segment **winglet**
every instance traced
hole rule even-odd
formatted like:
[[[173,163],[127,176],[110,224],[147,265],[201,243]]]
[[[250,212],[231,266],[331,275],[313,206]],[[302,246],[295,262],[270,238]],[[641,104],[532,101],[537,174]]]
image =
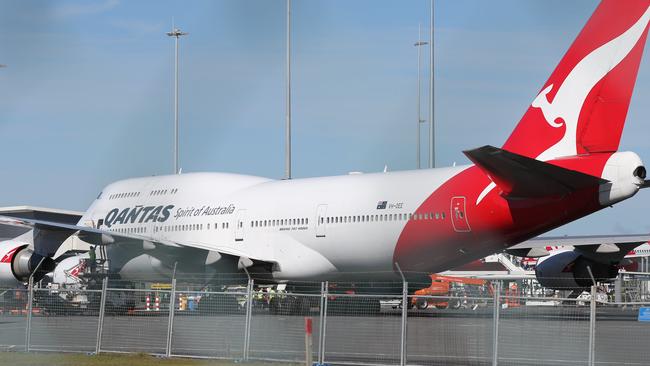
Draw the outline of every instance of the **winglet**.
[[[575,171],[567,169],[491,146],[487,145],[476,149],[464,151],[465,155],[481,169],[502,191],[503,196],[509,198],[537,198],[557,196],[562,196],[586,188],[595,187],[608,182],[603,179]]]

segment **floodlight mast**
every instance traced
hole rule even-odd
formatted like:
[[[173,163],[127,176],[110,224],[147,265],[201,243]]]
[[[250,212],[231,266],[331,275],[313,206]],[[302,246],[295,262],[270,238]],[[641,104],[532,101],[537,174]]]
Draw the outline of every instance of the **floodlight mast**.
[[[174,144],[174,174],[179,174],[179,136],[179,79],[179,38],[182,36],[188,35],[188,33],[182,31],[178,28],[174,27],[172,31],[165,33],[169,36],[175,38],[175,94],[174,109],[175,113]]]
[[[429,31],[430,33],[429,62],[429,125],[429,168],[435,168],[436,164],[435,159],[435,134],[434,111],[435,92],[434,85],[434,0],[430,0],[430,27]]]
[[[421,41],[421,27],[419,24],[418,31],[418,41],[414,45],[417,49],[417,137],[416,148],[417,152],[416,159],[416,165],[417,169],[421,169],[421,124],[426,121],[421,118],[421,47],[430,44],[426,41]]]
[[[291,73],[291,0],[286,0],[286,86],[285,135],[285,174],[284,179],[292,179],[291,149]]]

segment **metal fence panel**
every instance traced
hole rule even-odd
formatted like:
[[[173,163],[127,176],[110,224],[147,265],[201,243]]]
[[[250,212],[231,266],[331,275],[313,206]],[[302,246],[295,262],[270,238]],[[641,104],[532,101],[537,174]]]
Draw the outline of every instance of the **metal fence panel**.
[[[409,310],[408,317],[407,346],[407,364],[430,365],[491,365],[493,341],[493,302],[491,298],[477,297],[447,297],[425,296],[409,296],[409,302],[420,305]]]
[[[95,352],[101,294],[101,290],[51,289],[34,289],[34,301],[33,308],[37,310],[33,312],[31,328],[31,338],[30,350],[42,351]]]
[[[262,300],[255,301],[251,321],[250,349],[249,354],[251,359],[277,360],[284,361],[305,361],[305,317],[312,317],[313,327],[313,343],[312,356],[315,361],[318,356],[318,344],[320,301],[320,294],[284,294],[276,295],[270,298],[266,297],[268,293],[255,291],[254,298],[262,298]]]
[[[26,306],[29,292],[25,289],[0,289],[0,351],[21,351],[25,350],[25,334],[27,326],[27,313]]]
[[[139,352],[155,354],[165,354],[166,350],[169,311],[170,297],[170,291],[133,290],[110,288],[106,291],[107,295],[101,345],[101,352]],[[145,307],[149,296],[149,310]]]
[[[597,304],[596,318],[595,365],[647,365],[650,361],[648,354],[650,347],[650,321],[639,321],[639,312],[641,308],[650,308],[650,302],[645,303],[625,303]]]
[[[245,309],[246,293],[200,292],[183,292],[177,290],[177,297],[175,310],[171,349],[171,355],[194,356],[238,359],[243,357],[244,334],[245,328]]]
[[[399,365],[402,361],[410,365],[508,365],[589,365],[591,360],[597,365],[647,365],[646,350],[650,348],[650,323],[639,319],[640,308],[650,308],[650,302],[642,294],[633,299],[614,293],[606,287],[591,289],[598,302],[592,308],[589,294],[583,291],[576,300],[548,296],[554,292],[531,290],[529,296],[521,296],[513,286],[500,290],[498,284],[491,293],[457,292],[444,296],[407,295],[408,317],[402,318],[402,295],[360,295],[337,285],[305,283],[303,288],[291,288],[291,292],[275,292],[266,288],[252,292],[252,282],[247,286],[230,286],[218,291],[205,291],[202,285],[184,284],[178,287],[173,280],[174,302],[168,284],[156,284],[155,289],[132,289],[148,285],[139,283],[112,284],[102,299],[100,290],[84,290],[35,288],[30,330],[27,338],[28,293],[26,289],[0,289],[0,350],[17,350],[94,352],[101,342],[100,352],[134,352],[191,357],[273,360],[303,363],[307,357],[306,318],[312,319],[311,359],[332,364],[347,364]],[[624,295],[643,293],[635,288],[647,287],[648,282],[638,280],[633,288],[625,287]],[[402,322],[406,318],[405,356],[402,352]],[[99,328],[101,299],[105,301],[103,328]],[[387,288],[382,294],[396,294],[395,288]],[[623,302],[606,302],[619,297]],[[593,338],[595,347],[589,348]]]
[[[354,295],[336,295],[329,296],[327,308],[327,322],[325,344],[325,363],[338,363],[351,362],[357,364],[389,364],[394,365],[400,363],[401,317],[399,307],[401,296],[389,297]]]
[[[589,354],[589,302],[572,299],[540,298],[501,297],[501,301],[498,346],[498,355],[499,365],[547,365],[552,364],[575,365],[587,365]]]

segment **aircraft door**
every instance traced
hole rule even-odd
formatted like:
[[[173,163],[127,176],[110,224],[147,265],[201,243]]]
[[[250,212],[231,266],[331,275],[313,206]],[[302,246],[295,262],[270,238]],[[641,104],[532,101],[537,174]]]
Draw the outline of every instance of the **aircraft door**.
[[[246,210],[244,209],[240,209],[237,213],[237,218],[235,232],[235,241],[242,241],[244,240],[246,221],[247,216],[246,214]]]
[[[326,204],[322,204],[317,207],[316,224],[316,237],[324,237],[326,236],[327,206]]]
[[[471,231],[468,221],[466,213],[466,198],[463,196],[457,196],[451,198],[451,210],[450,214],[452,222],[453,227],[456,232],[467,232]]]

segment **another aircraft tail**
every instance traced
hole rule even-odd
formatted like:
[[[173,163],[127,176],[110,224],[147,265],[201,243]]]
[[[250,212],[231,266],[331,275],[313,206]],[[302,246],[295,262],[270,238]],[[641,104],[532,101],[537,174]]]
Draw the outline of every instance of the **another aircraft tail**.
[[[618,148],[647,35],[650,16],[650,0],[603,0],[560,62],[502,148],[508,151],[544,161],[560,157],[600,152],[615,152]]]

